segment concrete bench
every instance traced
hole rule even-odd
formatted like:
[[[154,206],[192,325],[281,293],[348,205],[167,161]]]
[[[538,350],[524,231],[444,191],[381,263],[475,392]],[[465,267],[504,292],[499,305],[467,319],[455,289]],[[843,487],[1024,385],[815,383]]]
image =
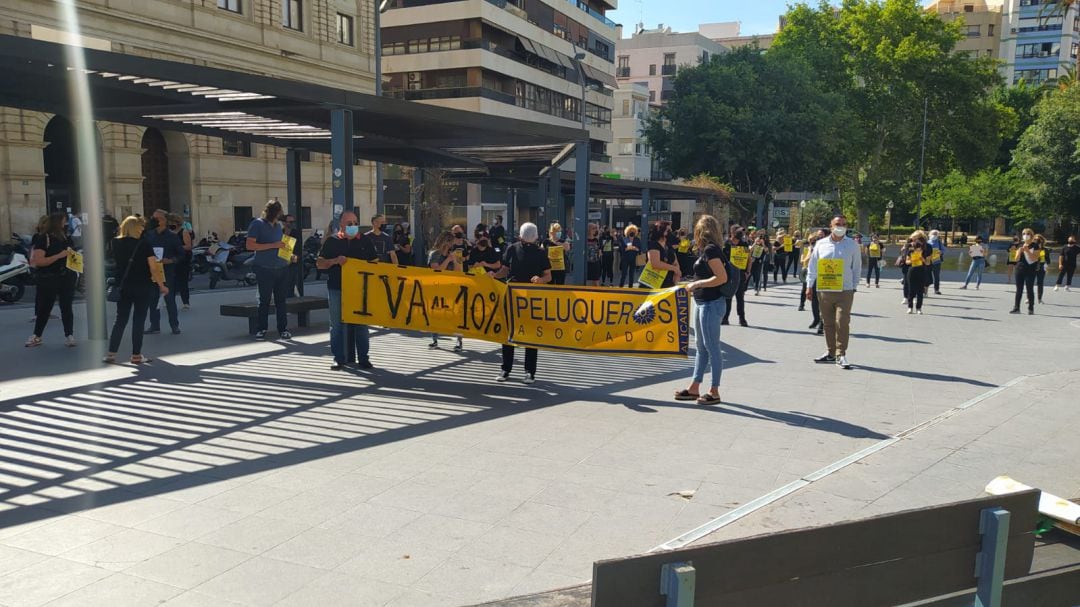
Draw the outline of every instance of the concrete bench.
[[[324,297],[305,296],[286,299],[286,308],[288,313],[298,315],[297,326],[304,327],[308,325],[309,313],[316,310],[325,310],[329,308],[328,299]],[[257,331],[258,303],[254,302],[244,303],[224,304],[220,305],[220,315],[228,317],[240,317],[248,319],[249,334],[254,335]],[[276,306],[272,304],[270,308],[271,318],[276,312]]]

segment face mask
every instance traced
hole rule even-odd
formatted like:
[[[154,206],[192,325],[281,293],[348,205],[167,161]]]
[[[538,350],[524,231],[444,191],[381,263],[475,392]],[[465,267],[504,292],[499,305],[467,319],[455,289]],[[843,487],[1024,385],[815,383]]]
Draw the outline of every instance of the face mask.
[[[156,230],[159,226],[160,224],[159,220],[155,218],[151,218],[147,224],[148,228],[152,230]]]
[[[354,225],[345,226],[345,234],[350,238],[352,238],[359,234],[359,226]]]
[[[455,239],[461,239],[465,236],[461,233],[455,233],[454,236]]]
[[[842,237],[846,236],[847,232],[847,228],[842,226],[837,226],[832,229],[833,235],[837,237]]]
[[[1023,237],[1024,242],[1028,242],[1031,241],[1032,237],[1031,235],[1025,234]]]
[[[555,235],[557,239],[561,239],[563,236],[563,232],[561,231],[559,231],[555,233]]]

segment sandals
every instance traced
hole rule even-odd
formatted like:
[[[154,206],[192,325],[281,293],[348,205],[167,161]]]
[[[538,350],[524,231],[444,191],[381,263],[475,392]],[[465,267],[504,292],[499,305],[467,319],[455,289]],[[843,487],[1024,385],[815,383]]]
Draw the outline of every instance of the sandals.
[[[676,391],[674,394],[674,399],[678,401],[691,401],[699,399],[701,395],[692,393],[684,389],[685,390]]]
[[[151,358],[141,355],[133,355],[130,360],[131,363],[136,365],[153,362]]]
[[[713,405],[720,404],[722,401],[721,396],[708,393],[701,396],[697,399],[697,404],[702,405]]]

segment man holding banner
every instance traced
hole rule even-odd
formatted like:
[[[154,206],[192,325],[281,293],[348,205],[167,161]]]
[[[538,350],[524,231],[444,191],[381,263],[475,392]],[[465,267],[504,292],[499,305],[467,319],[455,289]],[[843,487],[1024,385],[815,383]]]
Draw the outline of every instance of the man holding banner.
[[[503,258],[503,265],[499,272],[488,274],[497,279],[509,277],[509,282],[539,284],[549,284],[552,279],[551,265],[548,254],[538,246],[538,227],[532,223],[523,223],[520,229],[520,241],[507,248]],[[530,384],[534,382],[537,369],[538,352],[537,348],[526,348],[524,365],[526,373],[523,383]],[[513,367],[515,346],[503,344],[502,349],[502,373],[496,378],[500,383],[508,380]]]
[[[341,231],[326,240],[316,261],[317,269],[328,272],[327,289],[329,305],[330,333],[330,346],[334,361],[330,370],[341,370],[346,362],[346,337],[348,333],[342,314],[342,269],[348,259],[355,259],[373,261],[378,258],[378,254],[370,238],[360,235],[357,215],[351,211],[345,211],[340,218]],[[360,368],[367,369],[373,368],[369,358],[369,334],[367,325],[357,324],[353,327],[356,351]]]
[[[808,264],[807,293],[809,298],[815,288],[819,298],[824,331],[828,348],[826,353],[814,360],[818,363],[834,363],[845,369],[851,369],[846,357],[850,328],[850,317],[855,291],[861,276],[861,252],[858,245],[847,237],[847,222],[843,216],[837,216],[832,219],[830,237],[819,240],[815,245]]]

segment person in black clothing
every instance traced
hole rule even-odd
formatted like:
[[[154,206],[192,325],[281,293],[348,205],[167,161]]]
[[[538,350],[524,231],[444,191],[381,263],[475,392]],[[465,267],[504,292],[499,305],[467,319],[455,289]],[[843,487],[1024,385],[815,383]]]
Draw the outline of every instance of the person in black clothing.
[[[167,289],[163,296],[154,291],[149,313],[150,328],[144,334],[153,334],[160,333],[160,311],[157,304],[160,297],[164,298],[170,326],[174,335],[180,333],[175,287],[177,263],[183,259],[184,253],[182,242],[176,234],[168,230],[168,214],[162,210],[157,210],[152,215],[142,236],[155,251],[155,256],[160,249]]]
[[[467,272],[474,271],[474,268],[481,267],[486,271],[493,271],[497,272],[502,266],[499,255],[491,245],[491,241],[486,234],[482,234],[477,240],[474,247],[470,251],[469,256],[466,262],[465,271]]]
[[[1075,236],[1069,236],[1066,246],[1060,251],[1058,261],[1058,268],[1059,272],[1054,291],[1058,290],[1064,279],[1066,280],[1066,292],[1071,291],[1071,287],[1072,279],[1077,267],[1077,258],[1080,253],[1080,246],[1077,245],[1077,240]]]
[[[132,356],[129,361],[133,364],[152,362],[149,358],[142,355],[144,325],[149,306],[155,294],[165,294],[167,288],[164,282],[155,284],[148,262],[156,257],[148,242],[142,238],[146,222],[143,218],[131,216],[123,221],[112,246],[117,272],[115,287],[121,295],[117,304],[115,321],[111,330],[107,354],[104,358],[105,363],[115,363],[121,341],[130,319],[131,325]]]
[[[392,234],[393,243],[397,259],[398,265],[414,266],[416,263],[413,247],[413,240],[409,232],[409,225],[406,221],[394,226]]]
[[[601,275],[600,282],[601,286],[613,286],[614,282],[614,262],[616,254],[618,251],[618,240],[614,230],[604,226],[601,230],[600,236],[601,258]]]
[[[1038,248],[1038,260],[1036,263],[1036,270],[1035,285],[1038,304],[1042,304],[1047,264],[1051,263],[1051,252],[1046,245],[1045,238],[1041,235],[1036,235],[1034,240]]]
[[[791,237],[782,229],[777,232],[775,240],[772,242],[774,254],[773,261],[773,279],[774,285],[778,283],[777,276],[780,274],[784,283],[787,281],[789,258],[791,254],[784,247],[784,240]]]
[[[570,247],[569,241],[564,239],[564,235],[562,227],[558,222],[550,224],[548,238],[544,239],[541,244],[544,251],[548,255],[552,278],[552,283],[558,285],[564,285],[569,265],[567,261]]]
[[[509,282],[540,284],[550,283],[552,278],[551,266],[547,253],[537,245],[538,229],[535,224],[526,223],[521,225],[519,241],[507,249],[502,261],[503,267],[497,272],[489,274],[495,279],[509,278]],[[537,369],[538,351],[534,348],[525,348],[525,376],[522,383],[530,384],[534,382]],[[496,379],[500,382],[507,381],[513,368],[515,347],[510,345],[502,345],[502,372]]]
[[[330,347],[334,360],[330,370],[341,370],[347,362],[347,345],[346,341],[349,327],[342,319],[342,268],[349,258],[367,261],[375,261],[379,258],[371,239],[361,235],[356,214],[348,210],[342,214],[340,221],[341,231],[324,242],[316,262],[318,269],[328,272],[327,289],[329,305],[330,331]],[[367,325],[348,323],[352,329],[359,368],[370,370],[373,366],[369,357],[369,333]]]
[[[1019,314],[1023,292],[1026,287],[1029,314],[1034,314],[1034,303],[1035,299],[1034,286],[1039,255],[1039,247],[1032,229],[1026,227],[1022,234],[1022,244],[1017,254],[1015,277],[1016,290],[1014,307],[1010,313]]]
[[[621,251],[619,288],[624,286],[632,288],[637,279],[637,256],[642,253],[642,243],[639,237],[639,230],[637,226],[630,224],[625,229],[619,250]]]
[[[506,246],[509,244],[506,237],[506,229],[502,224],[504,218],[500,215],[496,215],[490,230],[489,238],[495,250],[498,254],[502,254],[505,250]]]
[[[299,296],[299,284],[303,281],[304,269],[304,265],[302,261],[304,257],[302,230],[294,215],[290,213],[285,216],[282,223],[282,230],[284,235],[287,235],[295,239],[292,253],[299,260],[298,263],[290,265],[289,271],[293,274],[292,288],[290,292],[290,297],[295,297]]]
[[[928,237],[921,229],[911,235],[912,246],[906,248],[905,261],[908,268],[905,286],[907,309],[908,314],[916,313],[921,315],[926,288],[932,281],[931,261],[934,248],[928,244]]]
[[[695,400],[702,405],[720,404],[719,387],[723,368],[721,336],[721,320],[726,308],[726,301],[719,288],[728,281],[725,265],[727,261],[721,244],[723,240],[720,224],[714,217],[705,215],[698,220],[694,230],[694,240],[699,256],[693,265],[693,280],[685,287],[694,296],[694,330],[696,337],[696,352],[693,377],[688,388],[675,393],[675,400]],[[707,394],[699,394],[707,366],[711,372],[711,387]]]
[[[178,214],[168,214],[168,230],[177,235],[181,242],[183,253],[175,265],[175,288],[185,310],[190,308],[190,290],[189,286],[192,269],[193,232],[186,230],[183,226],[183,217]]]
[[[745,309],[745,294],[749,283],[750,271],[749,273],[750,264],[748,263],[747,268],[743,269],[744,274],[734,297],[737,305],[737,313],[739,317],[739,324],[744,327],[748,326]],[[740,247],[747,248],[747,243],[745,242],[743,229],[737,225],[733,225],[731,229],[732,235],[724,247],[724,255],[725,259],[731,259],[731,253],[733,248]],[[722,325],[728,325],[732,307],[732,297],[726,298],[726,307],[723,320],[721,322]]]
[[[67,269],[67,257],[73,250],[73,244],[66,232],[67,215],[62,212],[56,212],[51,214],[39,224],[39,231],[33,238],[29,265],[36,269],[35,324],[33,335],[25,342],[26,347],[35,347],[42,344],[42,336],[54,305],[58,299],[65,336],[65,346],[74,347],[76,343],[73,333],[73,303],[76,286],[76,275]]]
[[[677,262],[676,248],[670,245],[673,237],[670,222],[664,221],[657,221],[650,227],[647,255],[648,262],[654,270],[662,271],[667,270],[663,281],[659,288],[668,288],[674,286],[681,278],[681,270]]]
[[[465,260],[468,259],[470,246],[465,234],[464,228],[458,224],[451,227],[451,234],[453,239],[451,244],[450,253],[454,258],[459,268],[464,268]]]
[[[763,233],[758,233],[751,249],[751,255],[752,265],[750,274],[755,286],[755,295],[759,295],[763,288],[767,293],[768,273],[768,260],[770,256],[770,246],[768,241]]]
[[[601,242],[599,232],[599,227],[595,224],[589,223],[587,229],[588,236],[586,242],[586,284],[590,286],[599,286],[602,274],[602,259]]]

